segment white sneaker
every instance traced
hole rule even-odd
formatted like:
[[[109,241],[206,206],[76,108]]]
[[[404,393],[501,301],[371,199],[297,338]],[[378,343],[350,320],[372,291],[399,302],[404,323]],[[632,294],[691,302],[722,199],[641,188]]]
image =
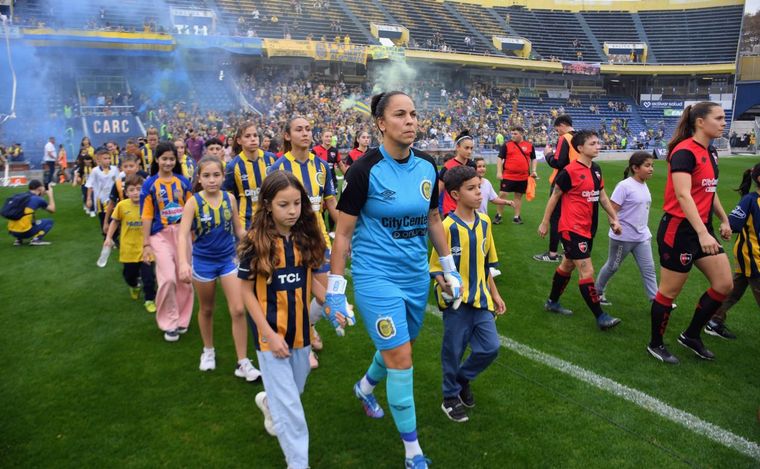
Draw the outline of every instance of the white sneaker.
[[[238,364],[238,366],[235,370],[234,375],[240,378],[245,378],[247,382],[252,382],[260,378],[261,374],[260,371],[253,366],[249,359],[246,359],[242,364]]]
[[[204,350],[201,355],[199,369],[202,371],[209,371],[214,370],[216,365],[215,358],[215,350],[208,351]]]
[[[89,214],[90,217],[92,218],[96,217],[96,212],[92,211],[90,211]]]
[[[255,397],[255,402],[261,411],[264,416],[264,426],[267,433],[272,436],[276,436],[276,434],[270,411],[268,405],[266,393],[263,391],[258,393]]]

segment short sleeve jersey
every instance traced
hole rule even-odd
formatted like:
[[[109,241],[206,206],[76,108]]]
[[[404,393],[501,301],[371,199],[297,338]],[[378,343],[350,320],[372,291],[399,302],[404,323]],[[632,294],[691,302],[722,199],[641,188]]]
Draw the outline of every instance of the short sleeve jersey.
[[[243,151],[227,164],[225,172],[224,190],[232,193],[238,201],[239,216],[242,224],[247,229],[250,224],[258,199],[261,186],[269,168],[273,165],[275,159],[259,148],[257,159],[248,159]]]
[[[214,207],[201,193],[194,194],[196,209],[192,224],[194,238],[192,252],[193,258],[201,258],[212,261],[232,258],[235,254],[235,239],[232,219],[233,215],[230,194],[222,190],[222,199],[218,206]]]
[[[677,145],[668,159],[668,169],[663,208],[666,213],[679,218],[687,218],[676,197],[672,180],[672,173],[679,172],[689,173],[691,177],[691,195],[697,207],[700,217],[704,223],[708,223],[711,215],[714,198],[717,189],[719,173],[718,164],[718,155],[716,149],[711,146],[706,148],[692,138],[688,138]]]
[[[556,186],[563,192],[561,199],[561,214],[558,227],[558,232],[573,232],[587,238],[593,238],[597,228],[598,209],[600,193],[604,186],[601,170],[597,164],[592,162],[590,168],[577,160],[566,166],[563,170],[559,172],[555,181]]]
[[[462,302],[479,309],[494,310],[494,304],[488,286],[488,278],[490,274],[490,267],[498,267],[498,258],[491,230],[491,222],[488,215],[475,213],[475,219],[471,225],[452,213],[442,222],[446,236],[456,267],[462,278]],[[433,277],[443,273],[437,253],[433,251],[430,258],[430,273]],[[436,288],[436,294],[441,310],[447,306],[441,294],[440,288]]]
[[[504,144],[501,148],[498,157],[504,160],[503,166],[502,179],[513,181],[526,181],[530,175],[530,166],[532,161],[536,159],[535,149],[530,142],[523,140],[519,143],[511,140]]]
[[[738,234],[733,250],[736,261],[735,271],[747,277],[760,277],[760,227],[760,196],[756,191],[744,196],[729,215],[729,220],[732,230]]]
[[[349,150],[348,156],[344,159],[344,163],[346,166],[350,166],[352,164],[360,158],[366,153],[364,152],[363,152],[357,148],[355,148],[350,151]]]
[[[117,204],[112,214],[112,219],[120,221],[119,261],[122,263],[129,263],[140,262],[142,259],[142,248],[143,244],[142,223],[139,204],[134,203],[129,199],[125,199]]]
[[[179,223],[181,219],[184,204],[192,195],[189,181],[183,176],[174,174],[169,180],[163,180],[158,175],[154,175],[147,179],[143,185],[140,198],[141,219],[151,221],[151,235],[158,233],[166,226]]]
[[[35,211],[38,209],[44,209],[48,207],[47,201],[41,197],[33,194],[29,200],[24,210],[24,214],[19,220],[8,220],[8,231],[15,233],[24,233],[30,230],[34,224],[35,220]]]
[[[447,171],[458,166],[469,166],[475,169],[476,165],[472,160],[467,160],[467,162],[463,164],[455,158],[452,158],[445,163],[439,174],[439,180],[443,181]],[[451,197],[448,191],[444,191],[443,198],[443,214],[445,215],[455,210],[457,205],[456,201]]]
[[[397,283],[404,282],[415,283],[426,277],[428,269],[427,254],[428,217],[431,210],[437,209],[438,195],[437,169],[433,158],[422,152],[412,149],[408,159],[396,162],[382,147],[369,150],[361,159],[354,163],[347,174],[342,195],[338,204],[338,210],[358,218],[352,241],[352,274],[355,284],[372,281],[379,278]]]
[[[252,253],[241,258],[238,274],[239,279],[252,280],[255,295],[270,327],[283,338],[291,349],[302,348],[310,345],[309,320],[308,310],[311,292],[311,270],[303,266],[300,252],[291,237],[289,240],[278,238],[276,245],[278,263],[271,277],[271,281],[261,274],[252,274],[251,267]],[[261,351],[269,351],[269,344],[254,324],[253,329],[257,349]]]

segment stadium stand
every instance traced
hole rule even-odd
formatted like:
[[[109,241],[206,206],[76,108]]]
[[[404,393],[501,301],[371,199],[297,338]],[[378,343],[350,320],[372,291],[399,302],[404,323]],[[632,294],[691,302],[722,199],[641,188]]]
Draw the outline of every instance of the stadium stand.
[[[672,11],[643,11],[638,13],[649,40],[649,46],[655,53],[660,63],[722,63],[735,61],[743,9],[743,5],[710,8]]]
[[[630,14],[626,12],[587,11],[580,13],[587,23],[599,42],[635,43],[644,41],[640,38],[635,28],[634,22]]]

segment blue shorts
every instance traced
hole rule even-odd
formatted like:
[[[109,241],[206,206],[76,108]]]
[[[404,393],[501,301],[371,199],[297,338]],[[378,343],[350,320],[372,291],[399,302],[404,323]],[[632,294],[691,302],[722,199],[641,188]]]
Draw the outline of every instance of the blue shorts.
[[[319,274],[320,273],[328,273],[330,270],[331,265],[330,262],[331,253],[331,249],[327,248],[325,252],[325,258],[324,263],[319,269],[313,270],[313,273]]]
[[[233,274],[237,274],[238,265],[235,256],[218,260],[211,260],[207,258],[197,257],[193,257],[192,266],[192,275],[194,280],[202,282],[210,282],[214,281],[218,278]]]
[[[390,350],[413,340],[419,335],[426,309],[430,286],[430,282],[427,278],[424,282],[404,285],[395,284],[387,280],[376,280],[360,286],[355,285],[354,292],[354,300],[367,330],[377,350]]]

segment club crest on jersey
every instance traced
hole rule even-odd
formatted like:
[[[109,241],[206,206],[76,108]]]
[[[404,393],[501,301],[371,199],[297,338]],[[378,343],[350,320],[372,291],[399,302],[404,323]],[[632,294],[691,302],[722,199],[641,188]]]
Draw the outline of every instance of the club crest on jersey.
[[[232,217],[232,214],[230,210],[225,206],[223,212],[223,216],[225,221],[230,221]]]
[[[325,185],[325,173],[321,171],[316,173],[316,180],[319,186],[322,187]]]
[[[578,243],[578,247],[581,253],[586,253],[588,250],[588,243],[584,241],[585,242],[582,242]]]
[[[681,253],[679,259],[682,265],[686,266],[687,265],[692,262],[692,254],[688,253]]]
[[[386,339],[390,339],[396,335],[396,331],[395,324],[391,317],[382,317],[377,320],[375,326],[378,334],[381,338]]]
[[[432,193],[432,183],[430,180],[424,179],[426,180],[423,180],[420,186],[420,190],[421,194],[425,200],[429,201],[431,199]]]
[[[601,179],[601,173],[599,171],[595,171],[595,176],[596,174],[597,179]]]
[[[487,241],[488,240],[484,239],[481,244],[481,251],[484,256],[485,256],[487,249]]]

